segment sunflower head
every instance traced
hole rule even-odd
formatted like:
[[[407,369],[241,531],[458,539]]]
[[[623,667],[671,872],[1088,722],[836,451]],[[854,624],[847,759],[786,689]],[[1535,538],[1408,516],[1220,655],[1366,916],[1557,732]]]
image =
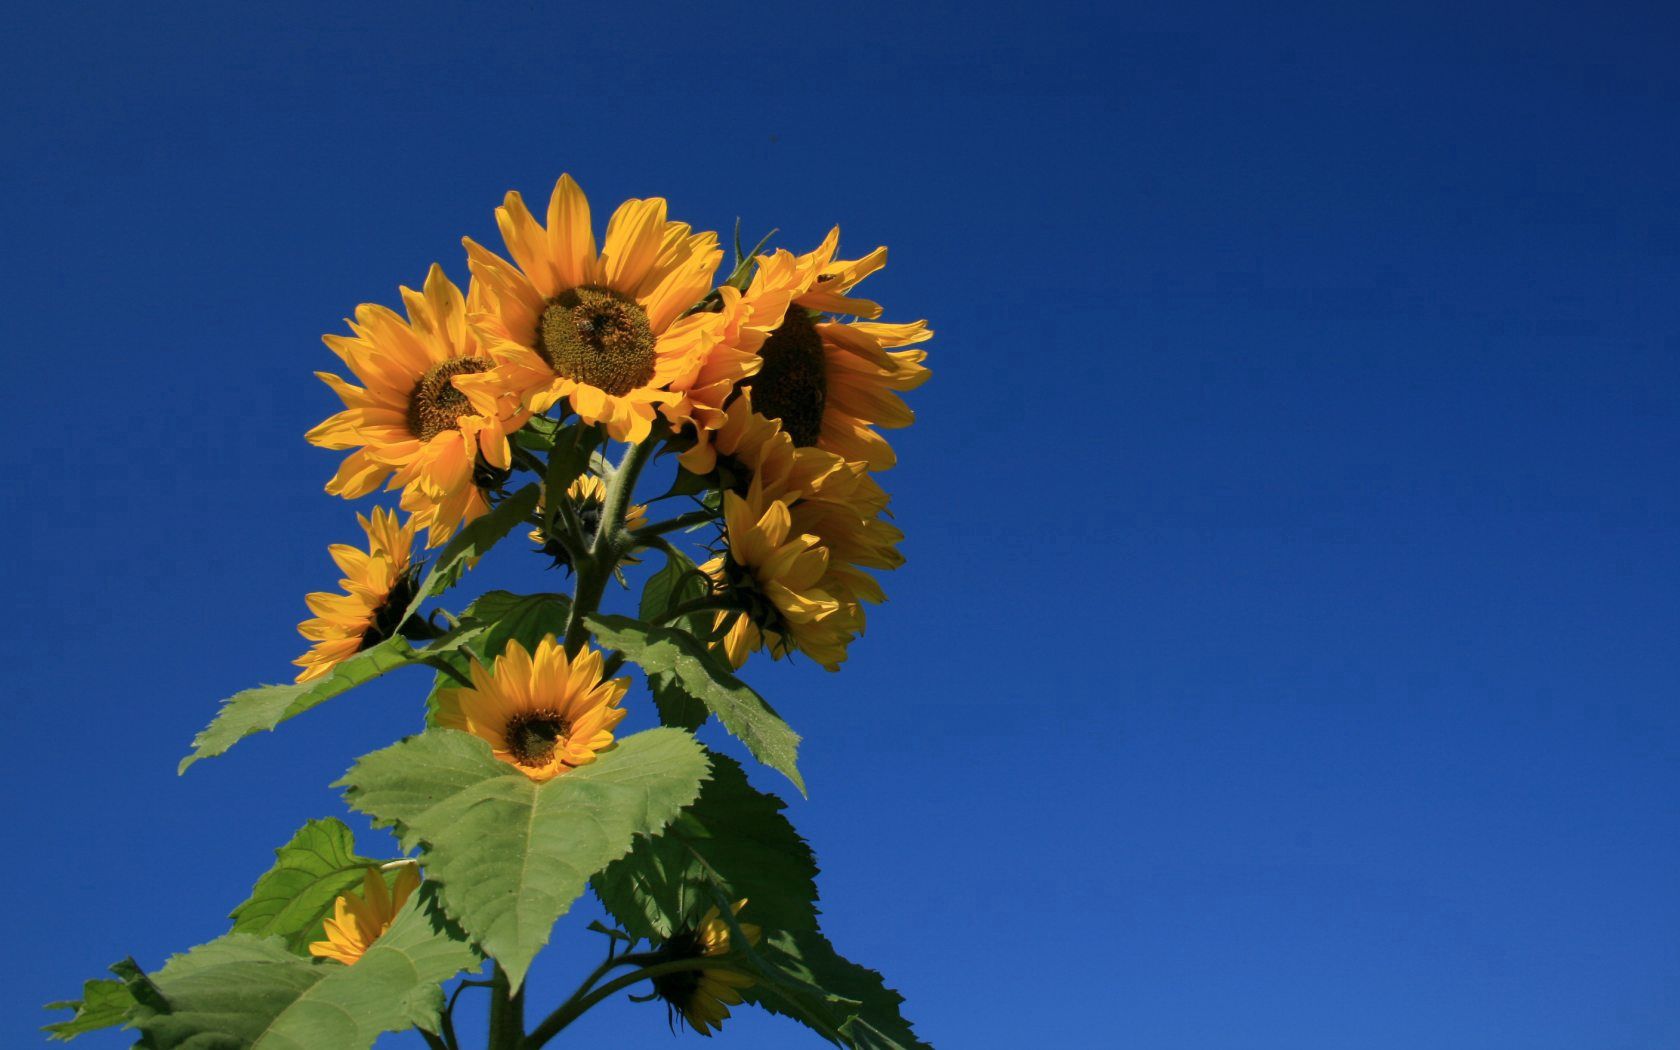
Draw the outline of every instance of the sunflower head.
[[[837,670],[853,637],[862,631],[863,612],[854,597],[830,587],[829,554],[818,535],[794,532],[789,504],[780,499],[767,499],[757,483],[745,498],[731,491],[723,494],[727,552],[701,567],[745,607],[741,613],[719,613],[718,623],[729,626],[722,645],[733,666],[740,666],[753,649],[767,648],[777,660],[795,651],[805,653],[827,670]]]
[[[592,542],[599,529],[606,493],[605,483],[598,476],[584,474],[572,482],[567,490],[568,501],[579,524],[585,542]],[[556,567],[571,567],[572,555],[558,537],[546,534],[540,526],[529,532],[529,539],[539,545],[538,552],[549,556]],[[623,518],[623,528],[632,531],[647,525],[647,507],[644,503],[627,506]],[[638,559],[627,555],[623,562],[636,564]],[[540,505],[538,509],[539,519],[544,515]],[[561,527],[557,519],[555,527]]]
[[[330,335],[323,339],[364,385],[357,386],[331,373],[317,373],[341,398],[346,408],[309,431],[307,440],[326,448],[352,450],[326,490],[350,499],[366,495],[383,483],[403,490],[401,506],[429,529],[429,546],[442,542],[461,524],[488,511],[485,489],[512,464],[507,434],[521,426],[525,417],[514,393],[492,381],[492,360],[466,316],[482,295],[475,286],[466,296],[434,264],[421,292],[401,288],[407,319],[382,306],[365,304],[357,309],[349,337]],[[463,377],[481,377],[471,388],[460,383]]]
[[[664,199],[626,200],[609,219],[604,245],[597,251],[589,204],[571,177],[561,176],[549,201],[545,223],[538,221],[515,191],[495,213],[511,262],[467,239],[470,268],[486,293],[473,321],[498,362],[494,377],[462,380],[462,389],[514,389],[530,410],[543,413],[563,398],[585,423],[602,423],[614,440],[639,441],[648,435],[661,409],[686,420],[688,392],[702,373],[714,382],[733,382],[742,372],[714,377],[705,367],[720,341],[725,320],[715,312],[688,313],[708,292],[721,255],[715,233],[693,233],[688,225],[669,221]]]
[[[892,449],[875,429],[907,426],[914,417],[899,395],[928,379],[924,351],[894,349],[926,341],[932,334],[924,323],[886,324],[876,322],[882,311],[878,303],[849,294],[863,279],[886,264],[887,250],[882,246],[859,260],[837,260],[839,231],[836,227],[816,250],[798,257],[784,250],[758,257],[755,274],[734,313],[750,320],[725,324],[724,335],[730,345],[753,348],[762,361],[757,373],[740,381],[753,389],[759,413],[778,420],[797,447],[818,447],[880,471],[894,464]],[[861,318],[846,323],[833,317]]]
[[[437,724],[477,735],[489,743],[495,756],[540,783],[594,761],[597,753],[613,745],[613,730],[626,714],[617,706],[629,687],[629,678],[602,679],[602,654],[587,647],[573,658],[550,636],[539,643],[534,655],[513,640],[489,670],[475,660],[470,669],[472,687],[439,691]]]
[[[398,524],[396,512],[376,507],[370,517],[357,516],[369,542],[366,551],[344,544],[331,545],[329,552],[345,577],[339,581],[344,593],[315,592],[306,596],[306,603],[315,616],[299,625],[299,633],[314,643],[311,650],[293,662],[302,668],[296,679],[302,683],[325,675],[345,659],[394,635],[419,583],[419,572],[411,557],[418,523]]]
[[[379,869],[369,867],[365,873],[362,894],[346,893],[335,900],[333,917],[324,921],[323,927],[326,939],[309,944],[308,951],[313,956],[334,959],[349,966],[356,963],[379,937],[389,928],[398,913],[420,883],[418,865],[405,864],[389,890]]]
[[[655,993],[665,1000],[673,1024],[680,1018],[699,1034],[707,1036],[720,1029],[723,1021],[730,1016],[729,1006],[742,1002],[741,990],[755,983],[751,977],[727,968],[699,968],[668,973],[653,979]],[[731,929],[714,905],[696,927],[674,935],[660,948],[660,955],[667,961],[707,958],[724,958],[732,953]],[[750,945],[757,945],[761,935],[760,927],[739,922],[739,929]],[[732,913],[737,916],[748,901],[743,899],[732,905]]]

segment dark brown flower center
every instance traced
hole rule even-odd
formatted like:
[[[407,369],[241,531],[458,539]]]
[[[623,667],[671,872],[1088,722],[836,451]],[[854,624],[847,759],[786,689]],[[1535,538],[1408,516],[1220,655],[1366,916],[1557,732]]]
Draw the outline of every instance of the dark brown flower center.
[[[766,340],[760,352],[764,364],[759,373],[744,384],[752,388],[753,410],[767,417],[779,419],[797,447],[816,445],[820,435],[827,394],[826,360],[821,337],[810,314],[796,305],[790,307],[785,320]]]
[[[534,767],[543,766],[550,760],[555,750],[570,732],[571,724],[550,710],[518,714],[511,719],[503,733],[510,754],[518,764]]]
[[[401,624],[401,620],[418,590],[420,582],[420,566],[412,566],[397,578],[384,602],[374,614],[359,643],[358,651],[365,650],[395,635]]]
[[[424,373],[411,392],[406,418],[408,429],[419,440],[428,441],[440,433],[454,428],[461,416],[473,414],[473,410],[468,398],[453,385],[452,379],[459,375],[480,373],[490,369],[490,362],[478,357],[455,357],[433,366]]]
[[[565,291],[549,301],[538,322],[535,350],[557,375],[596,387],[615,397],[647,384],[653,374],[656,362],[655,339],[645,310],[634,299],[603,287],[582,286]]]

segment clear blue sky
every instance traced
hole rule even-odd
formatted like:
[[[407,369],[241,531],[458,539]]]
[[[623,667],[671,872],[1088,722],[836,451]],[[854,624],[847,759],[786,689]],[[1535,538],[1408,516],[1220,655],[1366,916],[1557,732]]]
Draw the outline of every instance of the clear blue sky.
[[[289,676],[303,592],[333,584],[325,545],[353,536],[349,507],[319,491],[337,461],[300,437],[335,405],[311,372],[333,362],[318,340],[364,299],[390,303],[435,260],[464,279],[460,235],[495,242],[492,209],[509,187],[539,195],[570,170],[599,204],[658,194],[697,226],[781,229],[800,248],[840,221],[848,247],[892,246],[892,265],[868,286],[897,319],[930,318],[934,373],[890,477],[909,559],[843,674],[754,665],[755,680],[802,732],[811,797],[792,812],[821,855],[828,928],[842,951],[884,970],[940,1047],[1644,1049],[1680,1045],[1680,494],[1680,135],[1680,25],[1669,5],[1171,5],[1171,9],[887,3],[785,10],[711,3],[622,13],[611,5],[36,5],[9,13],[0,42],[4,258],[10,623],[4,760],[9,962],[0,1045],[38,1045],[39,1009],[128,952],[146,964],[223,932],[225,915],[304,818],[343,812],[328,784],[357,756],[417,727],[420,677],[392,678],[176,778],[174,763],[222,695]],[[564,922],[532,978],[535,999],[555,1001],[595,959],[585,908]],[[578,1031],[622,1046],[671,1046],[659,1008],[616,1005]],[[787,1023],[746,1013],[725,1033],[738,1048],[817,1045]],[[482,579],[531,582],[536,563],[510,550]]]

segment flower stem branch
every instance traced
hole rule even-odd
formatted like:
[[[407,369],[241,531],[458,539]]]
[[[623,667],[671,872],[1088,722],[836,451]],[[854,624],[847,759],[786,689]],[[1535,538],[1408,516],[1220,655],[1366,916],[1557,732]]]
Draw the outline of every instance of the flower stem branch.
[[[703,969],[732,970],[737,968],[716,958],[703,956],[663,961],[657,953],[640,953],[620,956],[611,962],[616,965],[642,965],[640,969],[618,978],[592,991],[588,987],[606,971],[599,969],[576,993],[551,1014],[527,1037],[524,1050],[536,1050],[591,1008],[613,995],[642,981],[678,972]]]

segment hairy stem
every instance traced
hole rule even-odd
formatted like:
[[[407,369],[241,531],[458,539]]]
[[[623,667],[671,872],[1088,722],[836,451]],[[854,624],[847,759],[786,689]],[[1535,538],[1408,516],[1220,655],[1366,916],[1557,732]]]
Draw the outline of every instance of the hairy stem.
[[[492,981],[488,1039],[488,1050],[522,1050],[525,1044],[523,1008],[524,994],[523,985],[517,992],[511,991],[511,981],[499,963],[495,963]]]

